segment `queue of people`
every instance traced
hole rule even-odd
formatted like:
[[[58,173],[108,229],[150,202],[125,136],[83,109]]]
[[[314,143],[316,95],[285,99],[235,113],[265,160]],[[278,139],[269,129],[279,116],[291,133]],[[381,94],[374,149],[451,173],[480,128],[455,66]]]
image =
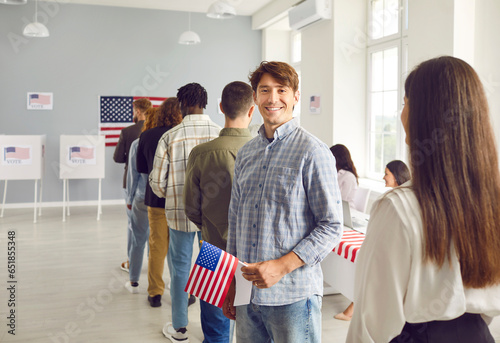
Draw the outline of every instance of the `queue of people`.
[[[224,128],[220,128],[205,112],[208,94],[200,84],[190,83],[180,88],[176,97],[167,99],[157,111],[133,104],[144,132],[133,139],[120,136],[120,151],[126,149],[126,156],[114,160],[127,162],[126,192],[129,215],[127,262],[121,266],[131,274],[125,288],[137,294],[142,257],[149,235],[148,282],[148,300],[152,308],[160,306],[165,287],[162,273],[166,257],[170,275],[171,319],[163,328],[163,335],[172,342],[189,342],[187,308],[196,301],[184,291],[190,272],[194,240],[202,239],[228,252],[247,264],[241,268],[243,277],[252,283],[251,304],[234,307],[237,283],[233,280],[221,309],[200,300],[201,324],[205,342],[232,342],[235,334],[237,342],[321,342],[321,317],[323,278],[320,263],[340,241],[343,233],[342,200],[352,203],[358,186],[358,174],[347,147],[338,143],[330,148],[300,126],[292,115],[300,97],[297,72],[288,63],[264,61],[249,75],[250,85],[239,81],[231,82],[223,89],[220,106],[225,118]],[[386,164],[384,177],[385,185],[391,189],[373,204],[366,237],[357,260],[354,302],[337,319],[351,320],[347,342],[453,342],[459,335],[464,342],[494,342],[486,322],[500,313],[500,234],[496,226],[500,213],[496,204],[500,197],[500,180],[497,155],[484,92],[476,73],[467,63],[453,57],[442,57],[422,63],[408,76],[405,86],[405,105],[401,118],[410,152],[410,169],[399,159]],[[264,122],[254,137],[248,129],[256,105]],[[422,150],[422,142],[433,141],[432,149]]]

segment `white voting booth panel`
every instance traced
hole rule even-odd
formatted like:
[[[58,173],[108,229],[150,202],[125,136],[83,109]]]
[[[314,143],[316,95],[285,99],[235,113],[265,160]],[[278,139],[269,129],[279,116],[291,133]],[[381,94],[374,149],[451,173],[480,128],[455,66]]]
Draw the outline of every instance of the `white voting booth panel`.
[[[68,215],[70,215],[68,201],[69,203],[69,179],[99,179],[98,200],[98,209],[97,218],[99,221],[101,212],[101,181],[105,176],[105,137],[97,135],[96,136],[84,135],[60,135],[60,173],[59,177],[63,180],[63,222],[66,218],[66,205]]]
[[[7,185],[9,180],[35,180],[34,201],[34,222],[36,223],[37,198],[38,186],[38,180],[40,180],[39,200],[41,203],[42,195],[42,187],[45,164],[45,155],[46,135],[0,135],[0,180],[4,180],[4,190],[2,206],[0,217],[3,217],[7,190]],[[41,215],[41,205],[39,208],[39,215]]]

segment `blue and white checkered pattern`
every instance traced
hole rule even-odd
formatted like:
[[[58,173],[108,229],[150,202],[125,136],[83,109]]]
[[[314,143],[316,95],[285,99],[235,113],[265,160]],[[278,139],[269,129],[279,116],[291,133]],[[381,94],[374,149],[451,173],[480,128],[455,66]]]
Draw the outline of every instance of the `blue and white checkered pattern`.
[[[298,125],[294,119],[277,128],[272,143],[266,139],[262,126],[258,136],[241,148],[237,156],[229,214],[229,226],[227,251],[243,261],[251,263],[276,259],[293,251],[307,264],[285,276],[276,284],[268,289],[254,289],[252,304],[272,306],[291,304],[315,294],[322,295],[323,289],[323,281],[320,263],[340,240],[343,228],[341,195],[338,186],[335,159],[326,145]]]

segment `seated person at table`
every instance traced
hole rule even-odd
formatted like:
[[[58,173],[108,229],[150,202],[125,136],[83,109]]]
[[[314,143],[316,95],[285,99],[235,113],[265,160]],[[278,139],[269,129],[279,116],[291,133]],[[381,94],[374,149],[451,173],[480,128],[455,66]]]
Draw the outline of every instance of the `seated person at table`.
[[[386,165],[384,177],[383,178],[385,182],[385,187],[395,188],[410,180],[410,172],[408,168],[404,162],[399,160],[393,160]]]
[[[354,203],[354,199],[358,186],[358,175],[349,151],[346,146],[340,144],[336,144],[330,148],[331,151],[335,158],[336,162],[336,166],[339,186],[341,193],[342,200],[349,202],[350,208],[355,208]]]
[[[357,258],[354,296],[356,305],[346,342],[431,342],[494,343],[493,338],[485,321],[500,314],[500,239],[499,230],[500,208],[500,173],[495,139],[490,121],[487,98],[477,73],[466,62],[453,57],[445,56],[423,62],[410,73],[405,83],[405,104],[401,117],[409,150],[412,181],[387,193],[374,204],[365,240]],[[423,151],[422,142],[428,142]]]

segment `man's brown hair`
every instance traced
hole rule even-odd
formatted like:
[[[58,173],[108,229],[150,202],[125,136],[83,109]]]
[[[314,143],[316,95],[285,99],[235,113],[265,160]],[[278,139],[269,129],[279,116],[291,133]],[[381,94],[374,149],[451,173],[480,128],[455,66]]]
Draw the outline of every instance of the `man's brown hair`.
[[[225,86],[222,93],[221,100],[221,105],[225,115],[226,116],[232,119],[247,114],[250,108],[253,104],[253,95],[252,88],[247,84],[243,82],[239,81],[234,81]]]
[[[135,100],[133,103],[134,108],[139,110],[142,112],[144,112],[148,110],[152,105],[150,100],[145,98],[142,98]]]
[[[259,66],[254,72],[250,73],[249,78],[253,91],[255,92],[257,91],[257,87],[263,75],[266,73],[270,74],[273,78],[283,85],[291,88],[295,93],[298,89],[299,85],[299,80],[298,75],[294,68],[288,64],[284,62],[271,61],[271,62],[266,61],[262,61]]]

